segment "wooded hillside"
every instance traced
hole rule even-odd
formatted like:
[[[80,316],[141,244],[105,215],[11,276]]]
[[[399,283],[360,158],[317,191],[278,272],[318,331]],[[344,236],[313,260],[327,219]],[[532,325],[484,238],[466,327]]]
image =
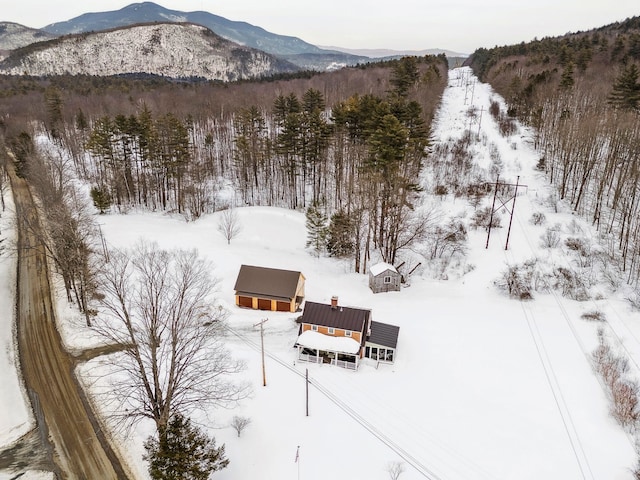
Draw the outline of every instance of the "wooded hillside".
[[[504,117],[515,117],[536,128],[536,147],[542,152],[539,166],[557,187],[558,197],[570,203],[574,211],[596,225],[609,254],[621,258],[621,267],[630,283],[637,285],[640,278],[640,84],[639,77],[640,55],[640,16],[594,30],[570,34],[556,38],[547,38],[517,45],[476,50],[468,62],[482,80],[488,82],[507,100],[509,108]]]
[[[418,176],[428,152],[430,124],[447,81],[447,61],[445,56],[416,57],[322,74],[306,74],[260,82],[216,83],[168,82],[157,78],[53,77],[46,79],[7,76],[0,79],[0,101],[6,114],[0,125],[5,141],[15,155],[20,173],[35,180],[46,168],[55,173],[68,169],[91,186],[93,201],[100,211],[125,211],[135,208],[176,212],[190,220],[219,209],[245,205],[267,205],[305,210],[321,224],[319,248],[328,248],[331,255],[353,258],[355,271],[364,271],[370,250],[379,251],[386,261],[395,262],[396,253],[424,231],[425,221],[413,212]],[[38,161],[37,136],[45,134],[60,147],[60,154],[39,152],[50,158]]]

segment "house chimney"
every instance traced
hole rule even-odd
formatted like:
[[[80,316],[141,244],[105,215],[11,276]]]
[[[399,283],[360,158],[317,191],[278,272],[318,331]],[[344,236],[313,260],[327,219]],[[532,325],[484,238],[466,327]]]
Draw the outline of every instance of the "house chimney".
[[[331,307],[332,309],[336,309],[338,305],[338,296],[332,296],[331,299]]]

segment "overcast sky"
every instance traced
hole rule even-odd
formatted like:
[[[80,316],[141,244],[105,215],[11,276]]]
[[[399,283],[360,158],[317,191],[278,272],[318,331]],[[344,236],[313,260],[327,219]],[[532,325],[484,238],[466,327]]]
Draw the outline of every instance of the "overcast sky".
[[[640,14],[640,2],[635,0],[360,0],[159,0],[155,3],[170,9],[188,12],[202,10],[233,20],[245,21],[277,34],[295,36],[315,45],[354,48],[387,48],[401,50],[417,50],[433,48],[441,48],[469,54],[477,48],[512,44],[539,38],[594,28]],[[128,0],[91,0],[85,3],[74,0],[59,0],[51,3],[43,0],[3,0],[0,9],[0,21],[10,21],[34,28],[40,28],[51,23],[68,20],[84,13],[116,10],[135,2]]]

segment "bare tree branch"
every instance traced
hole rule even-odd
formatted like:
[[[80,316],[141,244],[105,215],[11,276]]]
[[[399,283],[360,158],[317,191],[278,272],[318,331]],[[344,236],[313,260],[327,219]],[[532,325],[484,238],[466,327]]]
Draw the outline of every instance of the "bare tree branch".
[[[217,281],[209,275],[213,268],[210,263],[199,258],[195,250],[166,251],[153,244],[140,243],[131,251],[117,250],[110,253],[110,261],[103,266],[101,278],[104,314],[95,321],[98,332],[111,342],[122,345],[123,353],[110,359],[119,373],[111,384],[115,416],[124,423],[134,423],[141,418],[147,417],[153,419],[158,427],[163,427],[174,412],[187,413],[195,409],[213,405],[224,406],[235,403],[248,394],[248,387],[232,383],[228,375],[238,372],[244,367],[243,363],[233,359],[223,345],[226,311],[212,305],[212,297]]]
[[[237,236],[242,229],[237,212],[233,209],[230,208],[223,211],[220,219],[218,225],[218,230],[226,239],[228,244],[230,244],[231,240]]]

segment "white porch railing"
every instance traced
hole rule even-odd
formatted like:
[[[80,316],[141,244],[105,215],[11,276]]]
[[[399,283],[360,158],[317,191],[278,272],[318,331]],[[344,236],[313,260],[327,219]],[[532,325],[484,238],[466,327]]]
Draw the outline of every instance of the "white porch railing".
[[[300,353],[298,357],[299,360],[304,361],[311,363],[321,364],[323,361],[322,357],[318,357],[318,356],[301,353]]]
[[[340,360],[332,359],[331,364],[336,366],[355,371],[357,368],[357,364],[354,362],[349,362]]]
[[[298,355],[298,360],[311,363],[320,364],[324,363],[323,356],[316,356],[316,355],[301,353],[301,351]],[[333,358],[329,364],[350,370],[357,370],[357,363],[340,360]]]

